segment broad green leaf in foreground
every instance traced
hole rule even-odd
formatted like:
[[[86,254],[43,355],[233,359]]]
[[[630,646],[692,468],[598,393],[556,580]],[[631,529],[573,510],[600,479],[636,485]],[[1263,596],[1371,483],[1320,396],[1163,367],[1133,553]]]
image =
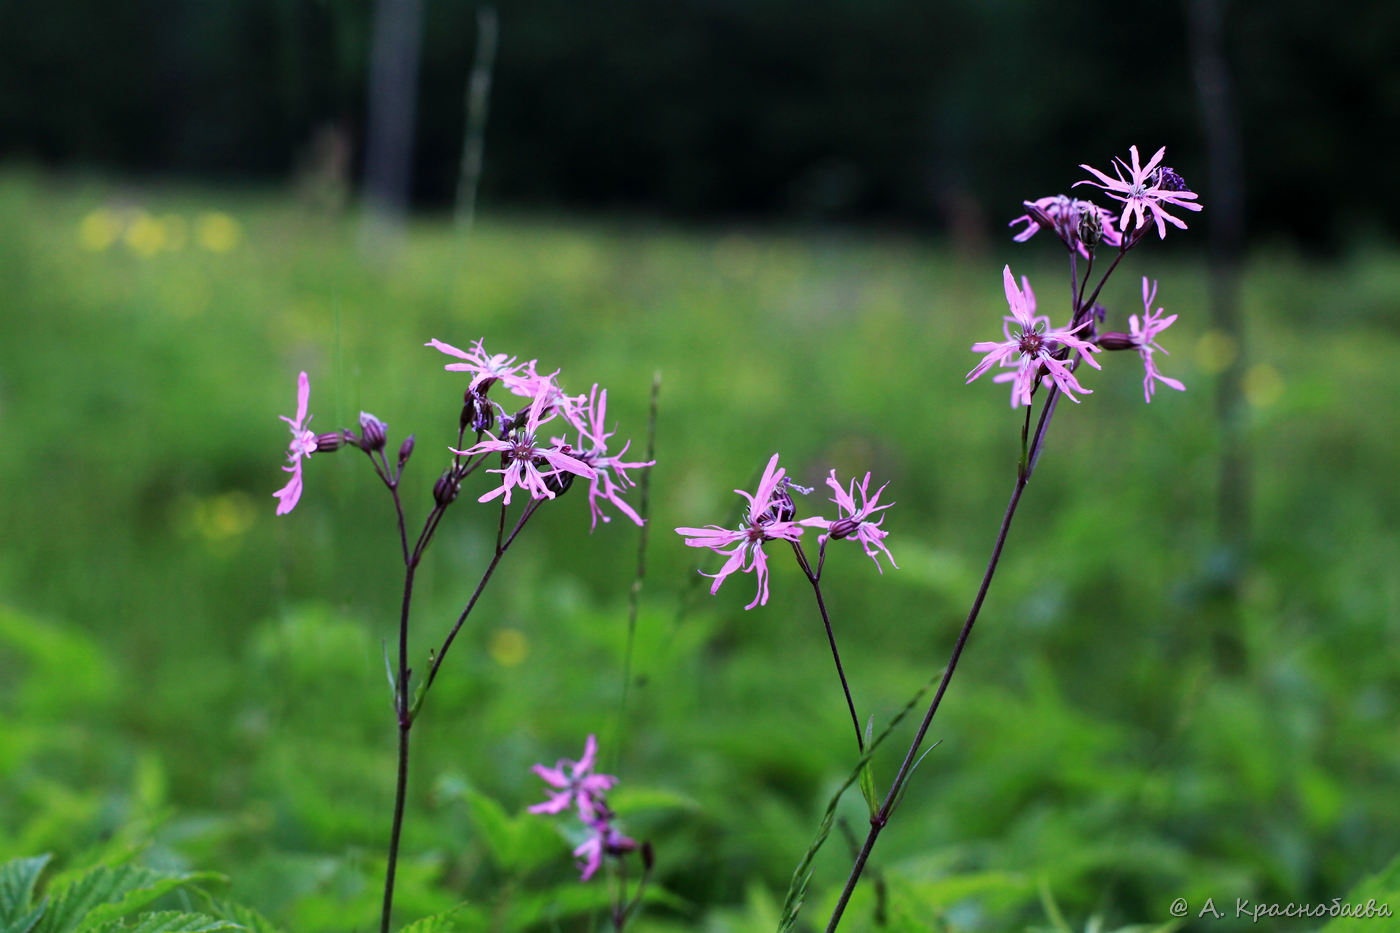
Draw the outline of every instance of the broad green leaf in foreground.
[[[0,930],[25,929],[19,923],[20,919],[29,913],[35,882],[50,858],[49,854],[34,857],[14,859],[0,866]],[[32,925],[33,917],[26,917]]]
[[[125,865],[117,867],[100,867],[50,890],[51,905],[35,929],[35,933],[93,933],[112,921],[129,916],[169,892],[201,882],[222,881],[224,877],[213,873],[175,873]]]

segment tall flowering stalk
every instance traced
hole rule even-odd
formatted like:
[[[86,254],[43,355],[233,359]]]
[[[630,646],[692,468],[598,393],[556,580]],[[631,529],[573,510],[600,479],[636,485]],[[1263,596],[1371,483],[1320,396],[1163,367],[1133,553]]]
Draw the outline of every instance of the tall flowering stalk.
[[[596,527],[601,497],[638,525],[644,521],[621,497],[632,482],[626,471],[650,467],[653,462],[623,462],[626,444],[616,456],[607,453],[606,392],[595,385],[590,395],[569,395],[557,383],[557,371],[543,376],[534,360],[522,363],[511,355],[487,353],[480,339],[466,351],[434,339],[427,345],[455,359],[443,368],[468,375],[455,443],[446,446],[448,464],[432,486],[433,505],[414,539],[410,538],[399,487],[415,446],[412,434],[401,443],[392,462],[386,452],[388,426],[371,414],[361,412],[358,428],[318,435],[309,430],[309,379],[305,371],[299,375],[296,414],[282,417],[290,427],[288,483],[276,493],[278,515],[288,514],[297,505],[303,490],[303,461],[315,452],[332,451],[348,443],[363,450],[392,499],[404,569],[396,666],[385,658],[398,734],[397,778],[381,915],[381,933],[389,932],[408,777],[409,733],[454,641],[502,559],[532,516],[542,507],[567,492],[576,478],[589,479],[591,527]],[[500,479],[476,499],[483,504],[499,500],[495,548],[470,597],[436,650],[429,652],[426,672],[411,689],[414,671],[409,665],[408,642],[416,571],[448,508],[456,501],[465,482],[485,464],[493,464],[480,472]],[[582,807],[609,786],[602,776],[580,778],[568,793]],[[582,440],[576,448],[561,438],[547,438],[547,424],[563,423]],[[622,840],[608,836],[597,841],[598,856],[622,846]],[[497,386],[526,405],[509,407],[491,394]],[[512,497],[523,499],[507,532]]]
[[[1053,330],[1047,318],[1037,318],[1029,280],[1017,285],[1008,266],[1003,271],[1003,286],[1011,312],[1003,326],[1004,340],[975,343],[971,350],[985,355],[966,377],[970,383],[997,365],[1005,370],[996,380],[1013,382],[1011,406],[1026,408],[1021,430],[1021,456],[1012,490],[983,577],[933,697],[880,807],[871,814],[870,826],[826,929],[835,931],[881,831],[891,818],[989,590],[1016,510],[1043,448],[1045,436],[1060,397],[1091,392],[1080,384],[1074,372],[1082,361],[1101,369],[1094,356],[1102,351],[1137,350],[1145,369],[1144,392],[1149,403],[1157,380],[1180,391],[1183,384],[1156,371],[1154,352],[1166,353],[1155,340],[1176,318],[1153,309],[1157,288],[1143,279],[1143,315],[1129,317],[1129,333],[1098,333],[1107,312],[1096,302],[1104,286],[1123,258],[1154,228],[1164,238],[1167,223],[1183,230],[1187,225],[1165,208],[1200,210],[1196,195],[1172,169],[1163,165],[1164,147],[1143,165],[1134,146],[1129,161],[1115,160],[1115,178],[1086,165],[1091,178],[1077,183],[1098,186],[1123,205],[1118,215],[1093,203],[1060,195],[1024,202],[1027,213],[1011,223],[1027,225],[1012,238],[1022,243],[1042,229],[1052,231],[1067,248],[1070,276],[1069,324]],[[1087,290],[1100,249],[1112,249],[1112,260],[1091,291]],[[1034,431],[1030,428],[1036,394],[1041,401]]]

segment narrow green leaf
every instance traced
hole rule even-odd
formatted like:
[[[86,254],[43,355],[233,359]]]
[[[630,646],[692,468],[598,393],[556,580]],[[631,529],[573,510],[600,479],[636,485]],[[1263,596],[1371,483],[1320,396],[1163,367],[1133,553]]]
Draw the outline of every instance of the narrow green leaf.
[[[825,843],[834,822],[835,814],[841,798],[848,789],[860,779],[876,750],[942,675],[941,671],[917,691],[872,742],[867,743],[865,753],[855,767],[830,800],[819,824],[817,833],[795,870],[783,906],[783,913],[777,933],[788,933],[795,925],[811,879],[813,862],[817,853]]]
[[[46,854],[29,858],[17,858],[0,865],[0,924],[5,931],[29,910],[35,884],[40,874],[51,857]]]
[[[860,771],[859,786],[862,795],[866,801],[870,815],[874,816],[879,812],[880,801],[874,780],[872,764],[867,760]]]

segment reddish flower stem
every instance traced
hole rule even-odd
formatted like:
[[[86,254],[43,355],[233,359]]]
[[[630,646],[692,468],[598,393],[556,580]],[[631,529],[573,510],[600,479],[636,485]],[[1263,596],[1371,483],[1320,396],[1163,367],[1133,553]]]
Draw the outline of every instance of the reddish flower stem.
[[[825,627],[836,668],[843,690],[855,731],[858,749],[863,755],[864,746],[860,723],[839,654],[833,630],[824,601],[820,585],[820,569],[824,561],[825,548],[823,544],[820,554],[817,571],[813,571],[798,541],[791,541],[793,549],[800,566],[812,586],[817,604]]]

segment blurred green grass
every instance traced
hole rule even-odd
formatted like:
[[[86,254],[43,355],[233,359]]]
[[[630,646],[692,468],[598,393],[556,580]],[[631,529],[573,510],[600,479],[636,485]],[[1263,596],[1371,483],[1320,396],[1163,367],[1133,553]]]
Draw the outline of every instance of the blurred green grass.
[[[440,221],[418,221],[394,255],[365,256],[354,220],[319,217],[278,193],[114,184],[11,169],[0,175],[0,483],[0,606],[9,607],[0,634],[0,856],[75,850],[138,818],[160,815],[160,852],[233,875],[235,892],[297,930],[345,929],[335,903],[372,917],[392,789],[393,733],[380,647],[395,631],[400,582],[389,501],[352,451],[314,457],[295,513],[272,516],[296,371],[310,372],[315,429],[349,426],[363,407],[417,440],[406,496],[421,515],[455,425],[462,384],[423,343],[433,337],[538,359],[573,392],[607,386],[610,415],[641,449],[652,372],[662,372],[649,560],[629,707],[619,720],[625,616],[637,531],[616,521],[589,537],[582,496],[548,507],[506,561],[447,664],[418,729],[406,840],[405,917],[482,895],[494,869],[452,782],[466,780],[516,811],[539,795],[529,764],[573,754],[593,730],[624,786],[647,790],[628,828],[657,842],[661,880],[693,906],[676,925],[760,929],[852,758],[845,712],[803,579],[777,559],[770,604],[745,614],[752,581],[734,578],[712,599],[673,526],[725,521],[771,452],[813,486],[832,468],[889,482],[888,542],[902,569],[880,575],[852,548],[831,554],[828,593],[858,708],[882,721],[942,665],[974,589],[1014,475],[1019,426],[1001,386],[962,386],[972,343],[999,330],[1002,263],[1033,277],[1043,311],[1055,313],[1061,254],[1051,243],[999,243],[984,255],[894,235],[717,230],[539,216],[487,217],[465,238]],[[1136,357],[1113,355],[1082,406],[1062,405],[979,628],[931,736],[944,742],[925,762],[875,861],[904,892],[969,873],[994,872],[1000,893],[930,908],[958,929],[995,929],[1037,914],[1034,884],[1044,876],[1069,914],[1163,921],[1172,896],[1329,901],[1399,851],[1400,494],[1394,481],[1400,255],[1380,247],[1325,265],[1274,247],[1254,254],[1245,275],[1247,437],[1254,475],[1252,548],[1246,556],[1220,550],[1213,501],[1219,446],[1212,382],[1230,348],[1207,328],[1204,267],[1188,254],[1142,249],[1103,295],[1120,325],[1139,302],[1140,275],[1155,277],[1174,326],[1164,370],[1189,385],[1144,407]],[[420,574],[413,655],[421,658],[456,614],[489,549],[495,518],[462,495]],[[817,863],[813,923],[850,863],[836,836]],[[888,748],[878,771],[888,781],[900,749]],[[859,797],[841,811],[861,833]]]

